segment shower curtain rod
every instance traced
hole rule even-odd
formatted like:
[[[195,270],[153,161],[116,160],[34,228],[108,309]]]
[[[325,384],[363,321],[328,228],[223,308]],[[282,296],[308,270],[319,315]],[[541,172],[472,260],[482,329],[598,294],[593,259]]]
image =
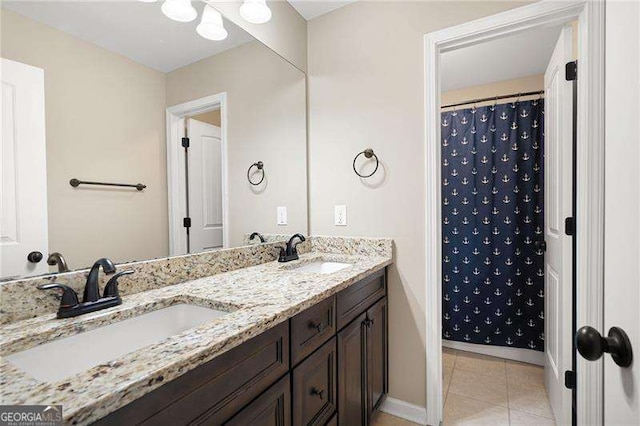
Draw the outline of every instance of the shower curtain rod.
[[[440,108],[446,108],[477,103],[495,100],[506,99],[508,98],[519,97],[537,95],[542,95],[546,92],[543,90],[539,91],[525,92],[503,95],[493,97],[481,98],[454,104],[444,105]]]

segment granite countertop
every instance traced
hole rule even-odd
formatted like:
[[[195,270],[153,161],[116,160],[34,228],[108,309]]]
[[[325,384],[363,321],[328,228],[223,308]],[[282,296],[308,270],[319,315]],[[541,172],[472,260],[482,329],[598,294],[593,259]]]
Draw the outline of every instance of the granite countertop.
[[[86,424],[101,418],[175,378],[284,321],[298,313],[392,263],[392,258],[378,255],[363,256],[315,253],[301,255],[300,260],[284,264],[270,262],[123,297],[123,305],[70,319],[55,319],[55,314],[41,316],[0,326],[0,392],[2,404],[63,404],[64,421],[70,424]],[[178,303],[188,303],[220,309],[230,313],[205,324],[55,383],[39,382],[6,361],[5,356],[58,338],[75,334]],[[351,267],[329,274],[292,271],[296,266],[316,260],[352,263]]]

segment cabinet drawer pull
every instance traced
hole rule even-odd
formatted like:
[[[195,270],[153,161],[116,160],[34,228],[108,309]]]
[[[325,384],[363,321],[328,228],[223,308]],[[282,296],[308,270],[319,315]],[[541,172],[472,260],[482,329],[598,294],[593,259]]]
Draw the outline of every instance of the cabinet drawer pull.
[[[311,395],[316,396],[318,396],[322,401],[323,399],[323,395],[325,391],[323,390],[319,390],[316,388],[312,388],[311,393]]]
[[[318,333],[322,332],[322,331],[324,328],[322,322],[314,323],[316,322],[310,321],[308,325],[310,329],[316,329]]]

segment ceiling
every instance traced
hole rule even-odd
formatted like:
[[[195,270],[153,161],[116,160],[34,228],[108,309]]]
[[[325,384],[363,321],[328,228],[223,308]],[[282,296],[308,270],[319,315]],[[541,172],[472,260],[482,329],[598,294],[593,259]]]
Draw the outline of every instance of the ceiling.
[[[287,0],[306,20],[310,20],[327,13],[340,8],[358,0]]]
[[[161,3],[147,3],[135,1],[2,1],[2,7],[65,32],[85,41],[92,43],[161,72],[168,72],[248,42],[255,39],[226,19],[224,25],[230,35],[225,41],[210,41],[199,36],[195,30],[199,22],[199,18],[189,23],[176,22],[163,15],[160,9]],[[193,5],[198,11],[200,16],[205,3],[193,1]]]
[[[482,85],[544,73],[546,69],[562,27],[556,26],[535,30],[531,30],[512,36],[498,39],[457,50],[443,53],[441,58],[442,92]]]

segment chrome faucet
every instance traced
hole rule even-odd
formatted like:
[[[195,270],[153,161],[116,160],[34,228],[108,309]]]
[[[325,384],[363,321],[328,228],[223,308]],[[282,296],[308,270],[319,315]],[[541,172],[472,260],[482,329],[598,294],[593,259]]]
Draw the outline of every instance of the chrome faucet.
[[[280,246],[280,252],[278,260],[280,262],[287,262],[299,259],[299,256],[297,250],[297,245],[307,240],[305,238],[301,233],[296,233],[290,238],[285,247]],[[297,239],[299,241],[294,241]]]
[[[64,284],[58,282],[50,284],[39,286],[38,289],[45,290],[53,289],[62,291],[61,303],[57,313],[57,318],[67,318],[119,305],[122,303],[118,289],[118,278],[135,272],[131,270],[123,271],[116,274],[116,268],[112,261],[106,258],[102,258],[94,263],[88,275],[84,290],[83,301],[79,302],[77,293],[70,287]],[[100,294],[98,281],[100,266],[107,275],[114,274],[105,285],[104,294],[100,298]]]

